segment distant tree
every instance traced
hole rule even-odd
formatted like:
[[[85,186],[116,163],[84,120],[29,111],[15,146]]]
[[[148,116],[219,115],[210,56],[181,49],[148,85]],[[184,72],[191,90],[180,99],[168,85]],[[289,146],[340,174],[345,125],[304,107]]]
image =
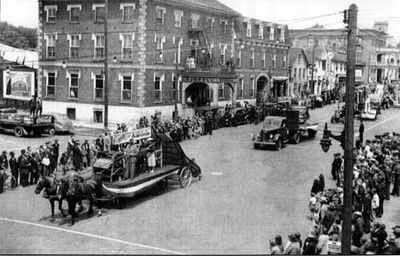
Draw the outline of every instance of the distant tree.
[[[18,48],[30,50],[36,49],[37,45],[37,30],[34,28],[28,28],[20,26],[18,27],[12,25],[6,22],[0,22],[0,42],[13,47]]]

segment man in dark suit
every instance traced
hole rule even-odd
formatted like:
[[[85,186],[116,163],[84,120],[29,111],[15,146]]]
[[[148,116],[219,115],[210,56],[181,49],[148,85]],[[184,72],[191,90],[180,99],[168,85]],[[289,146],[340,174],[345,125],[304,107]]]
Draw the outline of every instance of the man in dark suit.
[[[28,186],[28,182],[29,174],[30,163],[28,157],[26,156],[26,152],[23,148],[23,150],[21,150],[21,154],[19,158],[18,159],[19,168],[20,172],[20,184],[24,187]]]
[[[11,171],[11,175],[15,178],[12,181],[11,187],[14,188],[18,186],[18,180],[19,176],[18,163],[16,157],[15,159],[15,154],[14,152],[10,152],[10,156],[9,163]]]
[[[54,143],[52,144],[53,150],[54,166],[56,172],[57,170],[58,165],[59,151],[60,145],[58,141],[58,139],[55,139]]]

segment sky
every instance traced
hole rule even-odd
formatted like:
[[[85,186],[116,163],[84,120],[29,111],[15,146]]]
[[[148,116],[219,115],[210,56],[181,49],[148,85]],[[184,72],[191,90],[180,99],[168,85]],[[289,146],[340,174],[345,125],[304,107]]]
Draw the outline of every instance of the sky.
[[[343,28],[343,14],[338,12],[348,8],[354,2],[358,7],[358,23],[360,28],[372,28],[374,21],[380,21],[385,20],[389,22],[389,32],[394,38],[394,42],[400,42],[400,0],[219,0],[224,4],[240,13],[244,16],[288,25],[290,29],[306,28],[318,23],[323,25],[327,28]],[[1,0],[1,21],[6,21],[14,25],[18,25],[34,28],[38,26],[37,8],[38,0]],[[309,19],[317,16],[321,16],[326,14],[333,14],[329,16]]]

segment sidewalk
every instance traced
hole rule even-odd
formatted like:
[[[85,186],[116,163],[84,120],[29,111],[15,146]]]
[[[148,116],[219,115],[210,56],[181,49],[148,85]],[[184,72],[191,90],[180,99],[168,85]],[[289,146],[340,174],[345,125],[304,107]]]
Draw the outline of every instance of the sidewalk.
[[[391,196],[389,201],[385,200],[384,203],[384,212],[381,218],[377,221],[386,225],[386,231],[388,235],[392,234],[393,230],[392,227],[397,226],[395,225],[400,225],[400,210],[399,212],[400,206],[400,197]],[[392,183],[390,191],[392,191],[393,184]]]

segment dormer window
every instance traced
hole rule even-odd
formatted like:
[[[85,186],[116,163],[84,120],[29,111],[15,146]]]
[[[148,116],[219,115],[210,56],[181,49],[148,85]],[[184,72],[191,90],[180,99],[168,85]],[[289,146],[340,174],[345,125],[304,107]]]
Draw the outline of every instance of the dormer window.
[[[247,37],[251,37],[251,28],[252,24],[249,22],[247,22],[246,25],[246,35]]]

